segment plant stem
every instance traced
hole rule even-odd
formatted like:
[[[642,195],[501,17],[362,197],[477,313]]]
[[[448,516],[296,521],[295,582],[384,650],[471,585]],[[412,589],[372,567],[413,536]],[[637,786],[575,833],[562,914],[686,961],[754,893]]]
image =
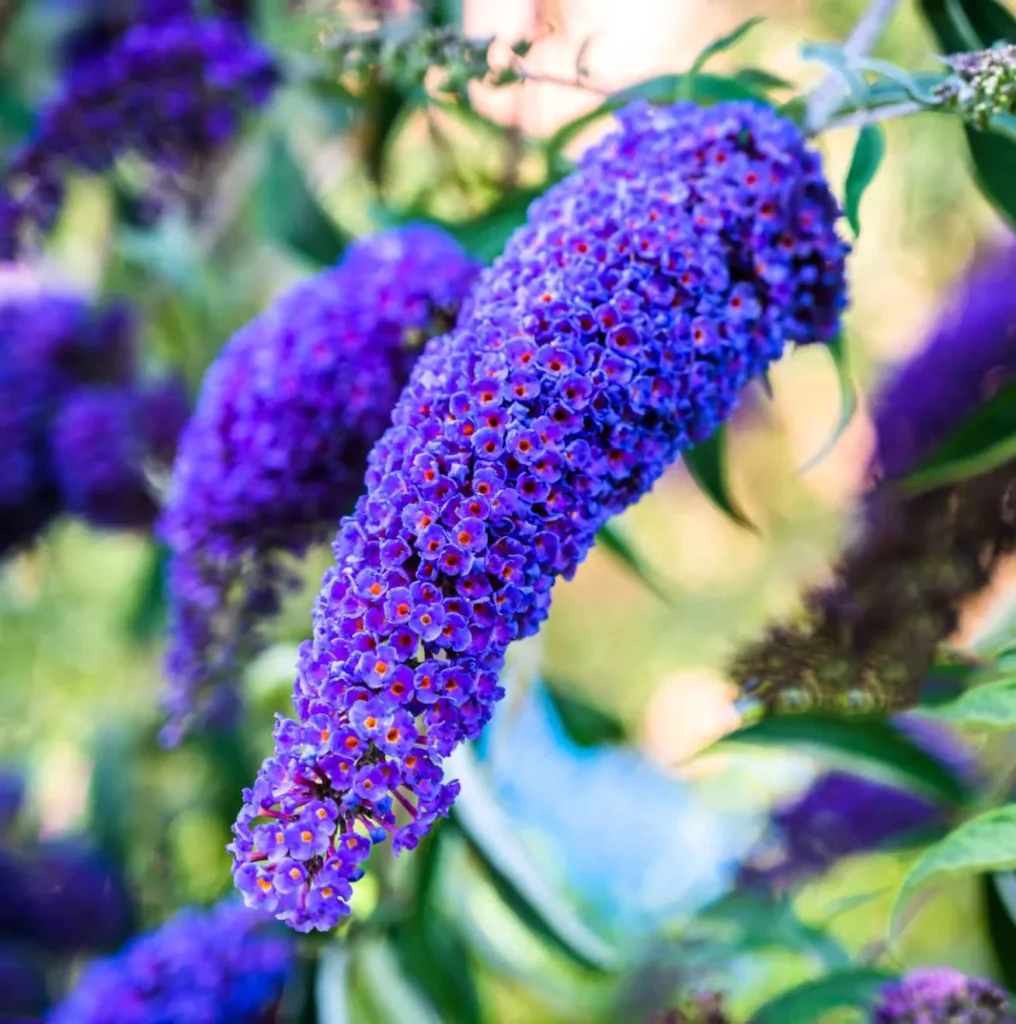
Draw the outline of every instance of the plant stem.
[[[849,60],[863,56],[874,47],[896,9],[899,0],[872,0],[868,7],[858,20],[843,47],[843,53]],[[836,108],[843,86],[835,74],[830,74],[814,91],[809,100],[805,120],[805,128],[812,134],[816,133]]]
[[[916,101],[905,101],[872,109],[861,109],[833,118],[823,125],[823,131],[852,127],[861,127],[865,125],[922,112],[929,108]]]

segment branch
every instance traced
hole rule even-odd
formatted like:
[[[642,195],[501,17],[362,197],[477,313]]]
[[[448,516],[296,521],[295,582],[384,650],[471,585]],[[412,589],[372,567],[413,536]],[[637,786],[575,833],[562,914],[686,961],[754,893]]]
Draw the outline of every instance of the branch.
[[[858,21],[843,47],[843,53],[849,59],[862,57],[874,47],[896,9],[899,0],[871,0],[870,5]],[[815,90],[810,97],[806,114],[805,125],[809,133],[814,134],[835,109],[843,88],[842,84],[835,74],[830,74]]]

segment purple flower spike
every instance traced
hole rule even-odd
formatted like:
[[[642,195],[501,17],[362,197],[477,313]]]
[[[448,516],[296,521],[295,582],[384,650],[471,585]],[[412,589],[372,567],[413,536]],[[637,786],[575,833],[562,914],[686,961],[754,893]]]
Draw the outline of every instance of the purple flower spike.
[[[916,968],[899,981],[885,985],[871,1018],[872,1024],[924,1024],[934,1022],[945,1024],[1013,1024],[1016,1018],[1012,1013],[1009,998],[1001,988],[986,980],[969,977],[949,967]]]
[[[237,714],[236,679],[243,664],[262,646],[257,625],[274,611],[289,577],[286,556],[302,556],[311,544],[327,538],[361,492],[367,453],[390,422],[391,410],[426,339],[451,327],[478,269],[457,244],[436,229],[418,226],[382,234],[353,245],[339,266],[302,283],[230,340],[207,375],[195,416],[185,432],[161,529],[174,554],[169,575],[174,628],[166,665],[169,678],[167,742],[175,742],[192,723],[226,722]],[[382,576],[365,571],[362,595],[371,597]]]
[[[720,104],[707,110],[685,103],[660,109],[636,103],[620,115],[620,129],[586,154],[577,171],[537,201],[495,265],[483,273],[457,330],[427,347],[394,410],[391,426],[370,454],[365,493],[341,525],[334,547],[337,565],[326,574],[314,613],[314,638],[302,648],[294,701],[299,722],[278,727],[276,753],[265,761],[234,828],[234,876],[245,897],[299,930],[332,928],[349,909],[334,880],[356,881],[371,845],[391,836],[394,850],[412,849],[454,801],[460,784],[443,780],[442,762],[463,740],[478,737],[503,692],[497,681],[509,643],[536,632],[547,615],[555,578],[571,578],[603,522],[641,497],[682,450],[706,438],[729,416],[744,385],[780,356],[789,341],[823,341],[834,335],[845,300],[844,246],[833,229],[839,212],[821,173],[821,165],[793,124],[754,104]],[[302,859],[306,877],[296,890],[280,882],[277,864],[255,847],[254,832],[265,821],[288,829],[315,801],[333,801],[339,813],[327,822],[328,850]],[[356,729],[361,701],[385,701],[394,719],[379,743]]]
[[[134,940],[117,956],[92,963],[84,970],[73,993],[48,1018],[51,1024],[147,1024],[154,1021],[202,1021],[235,1024],[259,1024],[273,1017],[293,960],[292,941],[273,932],[265,917],[231,901],[202,912],[191,909],[182,910],[161,927]]]
[[[888,477],[898,478],[907,475],[960,422],[999,388],[1016,377],[1016,244],[1011,243],[984,260],[963,281],[952,302],[920,353],[908,360],[882,392],[876,406],[877,462]]]
[[[72,65],[60,93],[42,113],[33,138],[8,163],[0,188],[0,258],[15,259],[27,233],[48,231],[62,207],[65,179],[72,173],[104,173],[121,158],[132,154],[147,162],[169,185],[215,153],[233,137],[245,111],[264,105],[274,89],[278,75],[269,54],[249,38],[239,22],[231,18],[199,19],[188,15],[167,20],[155,19],[134,24],[95,55]]]

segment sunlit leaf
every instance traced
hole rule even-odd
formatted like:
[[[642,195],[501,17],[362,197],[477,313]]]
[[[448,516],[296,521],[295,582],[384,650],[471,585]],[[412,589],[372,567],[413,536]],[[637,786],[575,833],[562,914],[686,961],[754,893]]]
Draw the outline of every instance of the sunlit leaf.
[[[597,545],[601,547],[623,563],[628,569],[662,601],[669,603],[671,599],[666,590],[660,585],[651,569],[618,527],[608,522],[598,530],[596,536]]]
[[[1008,988],[1016,990],[1016,872],[1004,872],[984,876],[982,884],[989,934],[1003,978]]]
[[[1002,387],[960,424],[904,482],[904,486],[910,493],[919,493],[956,481],[988,472],[1016,457],[1016,383],[1010,382]]]
[[[766,19],[757,16],[748,18],[731,31],[712,42],[701,51],[691,66],[690,75],[695,76],[711,58],[732,48],[754,28]]]
[[[769,1001],[752,1016],[752,1024],[813,1024],[834,1009],[852,1007],[867,1009],[876,1001],[879,992],[884,985],[896,979],[896,975],[864,968],[833,973],[798,986]]]
[[[809,459],[800,469],[801,473],[808,472],[826,458],[836,445],[851,422],[857,407],[857,396],[853,379],[848,366],[845,337],[839,334],[824,346],[825,351],[829,354],[833,361],[839,387],[840,415],[829,437],[816,454]]]
[[[722,425],[708,439],[685,452],[682,459],[690,474],[703,493],[712,501],[714,505],[736,524],[757,534],[757,529],[739,509],[730,492],[726,466],[726,425]]]
[[[856,238],[860,233],[859,208],[864,193],[873,180],[885,153],[885,141],[883,129],[877,123],[864,126],[860,129],[844,187],[844,212]]]
[[[321,955],[316,972],[315,984],[316,1006],[318,1024],[354,1024],[349,1002],[350,970],[350,950],[346,944],[337,942],[328,946]]]
[[[462,781],[462,791],[453,808],[452,819],[480,860],[500,897],[518,918],[549,944],[589,970],[600,972],[615,970],[622,962],[619,952],[588,927],[534,863],[511,824],[500,808],[469,749],[461,746],[447,761],[449,776]]]
[[[129,614],[126,625],[127,634],[131,642],[142,645],[150,643],[164,627],[166,612],[166,574],[169,552],[166,546],[152,542],[146,554],[146,563],[140,579],[134,605]]]
[[[966,784],[941,762],[916,744],[899,729],[881,716],[860,716],[842,717],[803,713],[799,714],[769,716],[725,736],[719,743],[739,743],[786,748],[805,752],[832,763],[860,769],[877,769],[904,785],[924,792],[948,803],[961,804],[969,798]]]
[[[891,915],[891,932],[897,935],[906,924],[905,914],[916,896],[934,886],[969,875],[1016,869],[1016,803],[981,814],[965,822],[927,850],[908,873],[897,895]]]
[[[269,142],[261,179],[257,191],[257,203],[262,229],[266,234],[312,263],[322,267],[333,264],[350,240],[321,206],[307,181],[303,170],[294,158],[284,137],[276,132]]]
[[[1016,676],[978,685],[964,693],[953,702],[936,707],[927,713],[957,726],[989,730],[1008,730],[1016,728]]]

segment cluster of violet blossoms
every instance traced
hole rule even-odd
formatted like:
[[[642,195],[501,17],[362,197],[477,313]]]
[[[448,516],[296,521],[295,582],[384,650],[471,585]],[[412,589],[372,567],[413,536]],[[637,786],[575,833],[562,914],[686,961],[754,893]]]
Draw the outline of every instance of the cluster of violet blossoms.
[[[9,160],[0,183],[0,258],[15,259],[29,233],[49,230],[62,207],[66,178],[72,173],[103,173],[127,155],[139,158],[161,175],[163,185],[172,185],[174,177],[188,174],[232,139],[245,112],[265,104],[277,82],[277,72],[269,54],[249,37],[240,22],[232,18],[197,18],[188,13],[177,17],[138,20],[103,49],[70,65],[59,95],[43,109],[30,140]]]
[[[900,980],[885,986],[871,1015],[871,1024],[999,1024],[1014,1024],[1016,1017],[1013,1013],[1009,997],[1001,988],[989,981],[967,976],[949,967],[916,968]]]
[[[83,972],[74,991],[48,1018],[51,1024],[153,1024],[190,1021],[206,1024],[260,1024],[272,1020],[293,962],[292,941],[275,933],[266,918],[245,908],[241,903],[229,901],[205,911],[183,909],[158,929],[133,940],[116,956],[90,964]]]
[[[101,528],[145,529],[151,526],[158,510],[148,475],[149,466],[168,465],[188,410],[186,396],[178,381],[142,382],[135,373],[134,322],[129,309],[117,303],[98,307],[77,296],[47,292],[12,296],[0,302],[0,478],[0,556],[30,543],[55,515],[65,511]]]
[[[478,736],[503,692],[497,680],[508,644],[536,631],[547,614],[554,580],[574,573],[602,523],[643,495],[680,451],[705,439],[729,416],[744,385],[780,356],[788,342],[829,339],[845,303],[844,246],[833,229],[838,213],[819,162],[793,124],[752,103],[653,108],[640,102],[620,114],[620,129],[585,154],[577,171],[536,201],[494,267],[483,273],[456,331],[428,345],[394,411],[392,425],[370,455],[366,493],[340,528],[334,549],[338,565],[327,573],[315,609],[313,639],[302,648],[294,699],[298,719],[277,722],[275,755],[265,761],[234,828],[234,880],[250,906],[263,908],[299,930],[328,929],[349,912],[348,899],[373,844],[392,837],[395,852],[412,848],[453,802],[460,784],[443,781],[442,761],[464,740]]]
[[[161,531],[173,552],[170,568],[171,642],[166,661],[169,689],[165,702],[170,719],[164,737],[175,743],[192,723],[226,724],[235,718],[239,699],[237,680],[243,665],[263,644],[258,626],[275,611],[290,573],[286,561],[329,537],[362,491],[367,454],[390,422],[391,410],[426,340],[451,328],[479,268],[451,238],[434,228],[412,225],[353,244],[339,265],[300,284],[230,339],[207,374],[196,411],[182,439]]]

